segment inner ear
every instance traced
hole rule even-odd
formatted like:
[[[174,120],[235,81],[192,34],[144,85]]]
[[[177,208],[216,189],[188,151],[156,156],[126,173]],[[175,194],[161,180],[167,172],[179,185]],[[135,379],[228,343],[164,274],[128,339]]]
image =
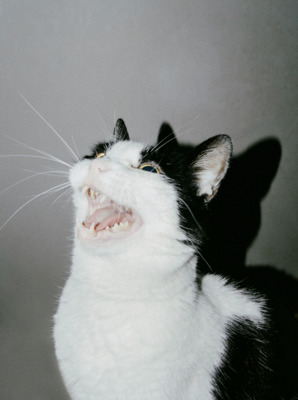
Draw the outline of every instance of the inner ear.
[[[230,159],[232,154],[232,143],[230,137],[226,135],[220,135],[213,137],[204,142],[195,149],[195,159],[192,164],[196,177],[199,196],[204,196],[207,201],[211,200],[217,192],[221,181],[225,175],[228,168]]]
[[[123,120],[122,119],[118,119],[115,125],[113,133],[113,136],[116,141],[120,141],[129,140],[129,135],[125,124]]]

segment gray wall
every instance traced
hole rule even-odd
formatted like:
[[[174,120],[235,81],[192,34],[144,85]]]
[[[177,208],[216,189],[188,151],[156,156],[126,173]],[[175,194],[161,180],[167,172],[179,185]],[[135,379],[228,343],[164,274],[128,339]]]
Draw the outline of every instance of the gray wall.
[[[39,158],[9,157],[5,155],[39,154],[15,142],[13,138],[54,155],[68,162],[72,162],[72,155],[45,122],[28,106],[19,93],[23,94],[72,147],[84,154],[93,143],[106,137],[111,132],[115,117],[123,116],[134,139],[153,143],[160,125],[165,120],[171,123],[183,142],[197,143],[210,136],[221,133],[231,134],[237,155],[263,138],[274,137],[281,141],[282,159],[276,176],[262,205],[261,229],[248,253],[247,262],[251,264],[269,264],[297,275],[297,156],[297,126],[298,2],[293,0],[194,0],[190,1],[166,0],[131,0],[121,1],[99,0],[82,1],[76,0],[1,0],[0,5],[0,128],[1,138],[0,179],[1,191],[31,174],[27,171],[41,172],[64,167]],[[57,199],[57,195],[39,197],[20,211],[0,232],[1,247],[0,292],[0,399],[17,399],[67,399],[57,370],[51,337],[52,319],[68,268],[71,250],[72,206],[67,194]],[[33,196],[63,182],[62,178],[40,175],[27,180],[0,194],[0,225]],[[264,165],[270,154],[264,154]]]

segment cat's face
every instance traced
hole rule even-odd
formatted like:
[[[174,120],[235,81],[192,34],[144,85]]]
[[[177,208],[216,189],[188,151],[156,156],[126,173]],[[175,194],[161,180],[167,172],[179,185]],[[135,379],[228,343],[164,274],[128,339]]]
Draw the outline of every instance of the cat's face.
[[[148,245],[152,244],[152,249],[159,244],[169,246],[190,240],[193,244],[199,237],[199,212],[205,200],[216,192],[219,182],[225,173],[230,155],[232,145],[227,137],[222,136],[213,141],[190,152],[182,151],[171,134],[169,138],[163,137],[156,146],[148,146],[130,141],[123,120],[118,120],[114,132],[112,142],[96,145],[91,155],[73,167],[69,178],[74,190],[77,221],[77,236],[81,243],[99,253],[126,247],[128,242],[137,245],[141,243]]]

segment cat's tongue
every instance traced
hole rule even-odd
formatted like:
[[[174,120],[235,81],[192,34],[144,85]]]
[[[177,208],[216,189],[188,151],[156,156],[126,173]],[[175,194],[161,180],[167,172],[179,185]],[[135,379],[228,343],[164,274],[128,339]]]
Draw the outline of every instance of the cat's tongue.
[[[112,228],[116,223],[119,224],[124,221],[129,221],[131,215],[128,211],[117,210],[113,208],[107,207],[108,208],[98,209],[83,222],[84,226],[89,229],[93,226],[96,231],[101,231],[108,227]]]

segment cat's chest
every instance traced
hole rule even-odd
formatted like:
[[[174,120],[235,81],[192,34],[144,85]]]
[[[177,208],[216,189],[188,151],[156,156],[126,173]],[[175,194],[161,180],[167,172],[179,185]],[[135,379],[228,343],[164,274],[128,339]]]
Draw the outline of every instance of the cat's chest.
[[[175,355],[179,353],[179,347],[184,353],[187,341],[186,332],[191,332],[189,325],[194,322],[194,318],[189,315],[193,310],[180,309],[179,301],[167,300],[160,301],[134,300],[110,300],[102,298],[82,285],[77,284],[70,280],[66,286],[62,295],[56,319],[60,333],[72,354],[74,348],[84,348],[84,352],[79,357],[92,358],[96,353],[107,358],[105,365],[119,357],[118,363],[138,362],[140,359],[149,361],[161,353],[168,354],[167,361],[174,361]]]
[[[147,386],[145,392],[140,392],[141,399],[147,399],[147,393],[155,393],[155,399],[175,398],[174,392],[184,391],[186,383],[191,377],[185,377],[185,367],[190,367],[197,358],[193,346],[193,339],[187,334],[196,331],[191,326],[194,322],[194,317],[189,315],[190,311],[184,311],[177,302],[157,301],[121,301],[115,302],[105,300],[69,281],[64,290],[56,317],[55,332],[56,349],[61,369],[69,389],[79,379],[82,396],[77,398],[85,398],[84,391],[91,387],[96,395],[106,399],[113,399],[118,390],[124,393],[131,399],[138,398],[129,393],[132,387],[135,391],[142,390],[145,382]],[[82,378],[82,371],[87,374],[86,379]],[[164,388],[168,388],[169,394],[164,393]]]
[[[213,399],[214,377],[215,372],[222,362],[228,340],[227,327],[234,319],[240,317],[259,318],[259,306],[240,291],[227,285],[221,278],[212,275],[204,278],[200,293],[191,286],[174,296],[162,299],[131,300],[128,292],[126,299],[118,297],[117,300],[103,296],[75,279],[70,278],[64,289],[55,319],[55,338],[56,352],[63,377],[70,392],[75,400],[96,400],[100,398],[107,400],[171,400],[196,400],[200,398],[207,400]]]

